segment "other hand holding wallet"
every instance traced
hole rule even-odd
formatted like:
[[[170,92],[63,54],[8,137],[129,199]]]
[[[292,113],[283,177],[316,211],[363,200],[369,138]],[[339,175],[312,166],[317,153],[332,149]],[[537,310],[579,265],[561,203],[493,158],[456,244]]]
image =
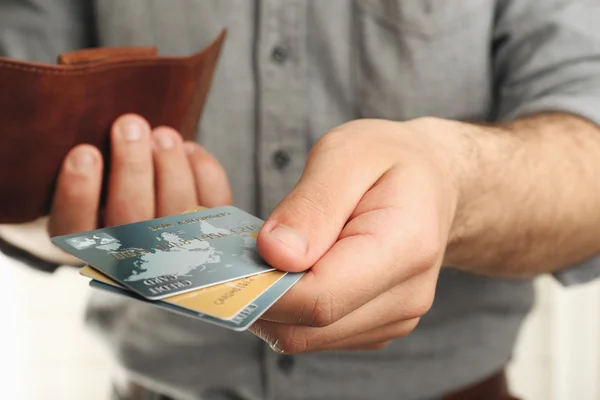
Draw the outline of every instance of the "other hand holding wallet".
[[[155,48],[140,47],[87,49],[60,55],[58,65],[28,62],[0,58],[0,223],[17,223],[30,221],[49,213],[56,180],[63,159],[70,149],[79,144],[88,143],[100,149],[105,159],[109,158],[109,130],[113,121],[122,114],[135,113],[145,117],[153,126],[168,125],[181,132],[185,140],[193,140],[225,35],[224,30],[213,42],[200,52],[188,57],[160,57]]]

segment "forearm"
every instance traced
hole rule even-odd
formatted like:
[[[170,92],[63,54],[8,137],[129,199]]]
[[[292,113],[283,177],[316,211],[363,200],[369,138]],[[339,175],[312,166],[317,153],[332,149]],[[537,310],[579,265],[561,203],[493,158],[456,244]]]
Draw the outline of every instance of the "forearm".
[[[445,264],[456,268],[495,276],[522,277],[558,270],[600,253],[600,240],[597,235],[600,224],[600,128],[579,118],[563,114],[535,116],[502,126],[483,126],[460,123],[450,123],[449,128],[462,138],[458,141],[466,144],[467,150],[454,153],[464,158],[455,162],[459,197],[458,204],[448,243]]]

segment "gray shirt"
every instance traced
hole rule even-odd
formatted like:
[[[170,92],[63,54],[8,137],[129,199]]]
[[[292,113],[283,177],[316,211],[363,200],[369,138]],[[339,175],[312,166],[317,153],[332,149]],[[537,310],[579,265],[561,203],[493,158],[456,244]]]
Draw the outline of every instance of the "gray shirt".
[[[197,138],[223,163],[230,177],[237,206],[265,217],[298,180],[309,148],[324,132],[348,120],[369,117],[403,120],[426,115],[469,121],[504,121],[539,112],[557,111],[575,113],[600,124],[600,3],[596,0],[585,1],[567,0],[362,0],[201,0],[89,0],[6,0],[0,3],[0,52],[14,57],[50,61],[60,52],[86,46],[155,45],[164,54],[191,54],[209,43],[223,26],[230,29]],[[95,293],[88,309],[87,320],[106,338],[114,354],[130,372],[151,387],[176,396],[197,398],[222,391],[234,391],[245,399],[429,399],[482,378],[504,367],[509,360],[519,329],[534,300],[531,281],[492,279],[444,268],[440,276],[435,303],[413,333],[376,352],[331,352],[282,358],[249,333],[231,332],[130,301]],[[588,281],[600,273],[600,264],[594,259],[555,275],[566,284]]]

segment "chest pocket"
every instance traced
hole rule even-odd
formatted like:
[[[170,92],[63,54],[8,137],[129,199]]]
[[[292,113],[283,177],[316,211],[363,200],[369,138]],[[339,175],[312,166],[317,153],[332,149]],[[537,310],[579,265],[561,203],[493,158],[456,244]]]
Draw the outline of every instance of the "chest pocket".
[[[487,117],[492,96],[490,49],[494,15],[495,0],[355,0],[355,5],[356,93],[356,111],[359,117],[370,117],[402,120],[426,115],[465,120],[481,120]]]

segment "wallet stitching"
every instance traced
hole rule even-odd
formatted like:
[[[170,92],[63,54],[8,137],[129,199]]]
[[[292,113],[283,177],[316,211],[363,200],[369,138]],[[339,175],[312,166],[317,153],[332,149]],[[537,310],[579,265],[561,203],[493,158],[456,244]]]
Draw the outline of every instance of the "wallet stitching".
[[[105,70],[130,66],[166,65],[171,66],[186,66],[187,64],[178,60],[148,60],[133,62],[129,61],[124,63],[122,62],[112,63],[109,65],[102,65],[87,67],[83,69],[71,70],[59,70],[48,68],[23,66],[17,65],[4,61],[0,60],[0,66],[15,70],[44,74],[65,75],[82,75],[95,72],[101,72]],[[192,63],[197,60],[192,59]]]
[[[0,59],[0,67],[25,72],[30,72],[43,74],[62,75],[83,75],[117,68],[133,66],[148,66],[152,65],[169,66],[180,66],[185,67],[203,62],[202,57],[210,57],[210,54],[220,50],[221,44],[225,36],[227,30],[222,30],[215,40],[207,46],[204,50],[197,54],[185,58],[171,59],[155,59],[147,60],[123,60],[106,64],[81,67],[73,66],[73,69],[56,69],[62,66],[31,66],[17,65],[9,61]]]

